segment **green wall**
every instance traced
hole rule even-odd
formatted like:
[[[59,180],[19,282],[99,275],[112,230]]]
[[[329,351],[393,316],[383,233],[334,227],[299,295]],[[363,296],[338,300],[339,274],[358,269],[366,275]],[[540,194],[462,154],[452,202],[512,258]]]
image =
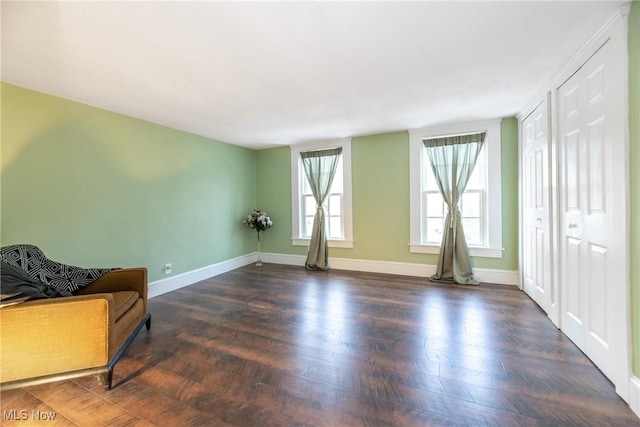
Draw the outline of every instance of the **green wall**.
[[[638,262],[640,258],[640,3],[636,0],[632,4],[629,20],[628,46],[629,52],[629,96],[630,162],[631,226],[631,246],[630,250],[631,264],[632,333],[634,353],[634,374],[640,378],[640,266]]]
[[[352,138],[352,182],[353,204],[354,244],[353,249],[331,248],[330,253],[331,257],[372,260],[419,263],[436,265],[438,255],[418,254],[409,252],[409,132],[391,133]],[[291,246],[291,198],[290,151],[287,147],[259,151],[257,156],[258,184],[258,201],[261,208],[266,210],[277,224],[267,232],[262,243],[262,249],[266,252],[299,255],[306,255],[306,248]],[[506,249],[502,259],[486,258],[477,258],[473,260],[476,267],[506,270],[518,270],[518,219],[517,122],[515,118],[509,118],[502,121],[502,186],[503,208],[503,245]]]
[[[50,258],[81,266],[147,266],[151,281],[167,277],[161,270],[165,263],[173,263],[173,275],[189,271],[252,252],[255,248],[251,233],[240,222],[255,204],[256,152],[88,106],[2,83],[1,209],[1,244],[30,243],[40,246]]]
[[[406,261],[419,258],[408,254],[409,232],[409,136],[407,132],[392,133],[353,138],[351,147],[352,163],[352,190],[354,245],[353,249],[330,249],[331,256],[344,258],[395,261]]]
[[[272,253],[306,255],[306,247],[292,247],[291,242],[292,233],[291,199],[290,147],[280,147],[271,149],[257,151],[257,181],[256,185],[257,193],[257,208],[265,210],[274,223],[272,227],[265,232],[261,234],[261,250]]]

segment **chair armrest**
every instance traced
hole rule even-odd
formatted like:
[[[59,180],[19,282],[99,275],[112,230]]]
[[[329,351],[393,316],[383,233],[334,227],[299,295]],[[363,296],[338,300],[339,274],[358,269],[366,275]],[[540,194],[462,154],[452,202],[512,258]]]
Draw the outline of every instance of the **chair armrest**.
[[[137,267],[135,268],[128,268],[110,271],[91,284],[76,291],[75,295],[87,295],[99,293],[109,293],[119,291],[137,291],[144,302],[144,306],[145,314],[147,311],[147,304],[148,284],[147,269],[144,267]]]
[[[115,312],[112,294],[96,294],[85,296],[76,296],[30,301],[0,309],[0,382],[5,382],[107,365],[109,359],[109,351],[115,344]]]

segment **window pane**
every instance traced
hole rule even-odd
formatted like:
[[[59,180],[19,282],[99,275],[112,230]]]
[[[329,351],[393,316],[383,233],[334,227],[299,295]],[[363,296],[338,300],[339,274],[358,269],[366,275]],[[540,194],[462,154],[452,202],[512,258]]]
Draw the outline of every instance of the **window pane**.
[[[475,167],[466,187],[467,190],[482,189],[484,188],[485,166],[486,149],[483,147],[481,152],[477,160]]]
[[[301,181],[302,185],[301,186],[302,190],[302,194],[312,194],[312,192],[306,176],[303,168],[301,164]]]
[[[438,193],[430,192],[426,194],[426,215],[429,217],[439,217],[443,216],[443,201],[442,196]]]
[[[465,236],[466,240],[468,244],[474,244],[478,245],[482,244],[481,236],[480,223],[480,219],[473,219],[463,218],[462,222]]]
[[[330,218],[329,216],[329,224],[328,237],[331,238],[337,238],[339,239],[343,237],[342,234],[342,228],[341,224],[342,222],[340,217],[335,217],[331,216]]]
[[[469,190],[476,189],[480,188],[479,183],[479,176],[478,169],[476,166],[476,168],[469,179],[466,189]]]
[[[303,237],[310,237],[312,232],[313,223],[314,217],[312,216],[308,216],[304,218],[304,222]]]
[[[341,214],[341,195],[339,194],[333,194],[329,196],[329,210],[328,214],[332,216],[340,216]]]
[[[437,180],[436,179],[431,166],[428,157],[425,166],[425,168],[426,188],[430,190],[438,190]]]
[[[439,243],[442,241],[443,229],[443,224],[444,218],[440,217],[441,218],[428,218],[426,225],[426,236],[427,242],[434,243]]]
[[[471,192],[467,191],[463,194],[462,201],[462,209],[461,213],[463,217],[468,218],[466,217],[480,218],[481,206],[480,199],[481,193],[475,191]]]
[[[313,215],[315,215],[316,208],[316,204],[315,199],[311,196],[303,196],[304,198],[304,211],[302,214],[303,216],[307,216],[309,215],[313,217]]]
[[[334,178],[332,182],[331,193],[343,193],[343,180],[342,161],[342,157],[340,157]],[[299,171],[301,194],[312,194],[311,188],[307,179],[302,160],[300,158],[299,165]]]
[[[340,156],[335,174],[331,186],[330,193],[343,193],[343,185],[342,156]]]

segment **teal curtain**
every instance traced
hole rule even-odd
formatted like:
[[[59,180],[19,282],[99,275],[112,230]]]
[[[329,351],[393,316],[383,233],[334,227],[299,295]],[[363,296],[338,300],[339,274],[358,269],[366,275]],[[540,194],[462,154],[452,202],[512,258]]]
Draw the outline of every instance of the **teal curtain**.
[[[485,133],[472,134],[432,138],[423,140],[440,192],[448,208],[448,212],[445,219],[444,230],[436,272],[430,279],[434,281],[465,284],[479,284],[474,277],[458,205],[474,168],[485,139]]]
[[[326,199],[331,187],[342,151],[342,148],[335,148],[326,150],[302,152],[301,156],[306,177],[317,205],[316,213],[315,213],[309,249],[305,265],[306,269],[319,270],[329,270],[328,255],[328,246],[325,227],[325,217],[324,210],[322,206]]]

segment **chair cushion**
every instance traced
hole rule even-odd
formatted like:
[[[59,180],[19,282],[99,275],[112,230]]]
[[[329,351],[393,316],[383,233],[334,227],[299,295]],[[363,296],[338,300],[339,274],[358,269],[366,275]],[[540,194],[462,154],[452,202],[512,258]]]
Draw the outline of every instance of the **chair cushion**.
[[[115,321],[117,322],[135,303],[140,297],[138,293],[134,291],[120,291],[111,293],[113,297],[114,301],[115,311]]]

